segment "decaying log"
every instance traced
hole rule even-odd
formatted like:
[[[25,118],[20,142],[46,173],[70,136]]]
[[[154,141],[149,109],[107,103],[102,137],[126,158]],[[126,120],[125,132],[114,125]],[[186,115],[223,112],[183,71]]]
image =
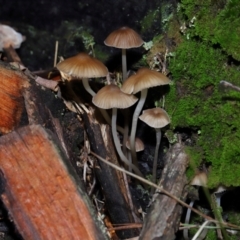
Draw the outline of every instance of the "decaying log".
[[[2,134],[7,133],[18,127],[20,123],[22,114],[24,110],[24,99],[22,95],[22,92],[24,88],[28,87],[28,80],[26,76],[19,71],[14,70],[7,64],[0,62],[0,100],[1,98],[0,105],[0,133]]]
[[[160,192],[156,192],[153,198],[152,204],[145,217],[142,231],[139,239],[146,240],[144,239],[152,240],[150,239],[168,240],[172,240],[176,238],[175,234],[178,230],[182,208],[176,201],[165,195]],[[166,160],[166,166],[164,167],[159,186],[168,191],[172,194],[184,201],[186,198],[187,192],[185,188],[187,181],[185,174],[186,169],[188,164],[188,156],[184,151],[184,147],[180,142],[171,147],[167,155]]]
[[[139,220],[134,211],[135,210],[132,204],[130,194],[126,186],[124,181],[124,177],[122,173],[112,168],[106,164],[98,160],[98,165],[95,169],[97,178],[101,185],[105,198],[105,203],[113,224],[117,224],[132,223],[140,221]],[[117,157],[111,134],[110,128],[108,125],[99,123],[94,115],[91,110],[89,114],[84,114],[83,116],[85,128],[87,132],[89,141],[90,141],[91,150],[98,155],[105,159],[106,159],[119,166],[119,161]],[[117,231],[117,235],[122,239],[128,238],[139,235],[138,229],[133,229],[129,230],[125,230]]]
[[[66,160],[60,147],[56,144],[56,140],[49,131],[45,131],[40,125],[32,125],[18,129],[0,138],[0,168],[4,185],[2,191],[1,197],[19,230],[24,239],[65,239],[106,239],[99,226],[95,215],[90,210],[89,203],[85,194],[81,189],[81,183],[73,170],[72,166]]]

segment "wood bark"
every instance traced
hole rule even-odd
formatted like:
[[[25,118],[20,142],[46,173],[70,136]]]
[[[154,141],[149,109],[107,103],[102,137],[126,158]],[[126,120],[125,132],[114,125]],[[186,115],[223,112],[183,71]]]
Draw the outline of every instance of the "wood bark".
[[[13,130],[19,126],[21,121],[21,117],[24,110],[24,99],[22,93],[23,89],[29,86],[27,77],[23,75],[20,71],[13,70],[8,64],[0,63],[0,100],[1,98],[0,105],[0,133],[2,134],[7,133]]]
[[[137,215],[136,210],[132,203],[131,195],[129,191],[126,186],[126,182],[124,182],[124,177],[122,173],[114,169],[108,165],[98,160],[98,163],[95,169],[97,178],[101,185],[105,198],[105,203],[112,222],[114,224],[119,224],[139,222],[140,220]],[[90,114],[84,114],[84,124],[87,132],[91,147],[92,151],[94,152],[103,158],[118,166],[119,166],[119,162],[112,139],[110,127],[105,124],[100,124],[91,112]],[[132,229],[128,230],[122,230],[116,231],[118,236],[122,239],[128,238],[139,235],[138,229]]]
[[[157,240],[172,240],[176,238],[175,234],[178,230],[182,210],[182,206],[178,204],[175,200],[157,191],[153,197],[153,200],[151,205],[144,220],[143,228],[140,235],[139,239],[143,240],[147,239],[150,240],[152,239]],[[186,191],[185,187],[187,184],[187,180],[185,174],[186,169],[188,165],[188,159],[187,155],[184,151],[184,147],[180,142],[171,147],[167,155],[166,160],[166,165],[163,170],[163,173],[160,180],[159,185],[161,187],[182,200],[186,200],[187,191]]]
[[[104,235],[97,224],[96,216],[90,210],[90,206],[85,194],[82,190],[81,184],[72,167],[64,158],[64,154],[56,143],[56,140],[49,131],[45,131],[40,125],[30,125],[0,137],[0,167],[4,180],[5,186],[1,197],[19,230],[24,239],[85,239],[107,239]]]
[[[80,179],[81,171],[76,174],[75,170],[78,171],[76,163],[79,152],[76,151],[76,147],[83,139],[83,130],[74,113],[69,113],[63,114],[65,107],[60,99],[56,100],[54,94],[47,90],[37,86],[30,73],[28,76],[22,72],[7,64],[0,62],[0,94],[3,94],[4,104],[0,105],[0,130],[3,135],[0,139],[1,144],[0,157],[0,167],[4,187],[1,197],[16,226],[25,239],[107,239],[106,234],[100,228],[100,223],[96,218],[97,214],[90,202]],[[24,128],[18,128],[21,126],[27,126]],[[34,207],[36,203],[38,210]],[[4,118],[6,114],[9,118]],[[73,202],[69,202],[70,197]],[[13,133],[6,134],[11,131]]]

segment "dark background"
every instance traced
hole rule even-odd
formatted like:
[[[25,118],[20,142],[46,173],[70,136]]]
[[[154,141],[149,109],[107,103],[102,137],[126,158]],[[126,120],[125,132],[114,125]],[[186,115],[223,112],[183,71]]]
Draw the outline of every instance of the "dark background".
[[[156,15],[150,29],[142,29],[141,22],[148,13],[161,7],[164,1],[156,1],[136,0],[126,1],[122,0],[114,1],[115,0],[95,1],[92,0],[82,1],[71,0],[65,1],[54,0],[50,1],[46,0],[30,1],[32,0],[18,1],[0,0],[0,23],[10,25],[25,36],[26,40],[18,51],[19,54],[26,66],[31,70],[38,70],[50,67],[53,63],[55,44],[57,39],[59,42],[59,55],[66,57],[71,56],[84,49],[82,42],[78,35],[80,29],[88,30],[94,38],[96,50],[107,54],[116,52],[117,51],[105,47],[103,43],[104,40],[110,32],[122,26],[127,26],[131,27],[141,34],[144,41],[149,41],[157,34],[161,33],[161,11]],[[100,59],[106,60],[100,53],[99,55]]]

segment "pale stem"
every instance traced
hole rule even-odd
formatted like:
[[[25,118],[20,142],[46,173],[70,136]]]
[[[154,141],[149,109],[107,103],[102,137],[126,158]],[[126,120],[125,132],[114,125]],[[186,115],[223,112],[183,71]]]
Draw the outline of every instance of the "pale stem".
[[[123,83],[127,78],[127,64],[126,53],[126,49],[122,49],[122,69]]]
[[[128,166],[132,168],[137,175],[142,176],[143,176],[139,169],[129,161],[123,153],[121,147],[119,139],[117,135],[116,123],[117,117],[117,108],[113,108],[112,111],[112,134],[115,146],[118,154],[123,163],[124,163]]]
[[[161,142],[161,138],[162,134],[161,133],[161,129],[159,128],[154,129],[156,130],[156,144],[154,157],[153,166],[152,179],[153,183],[156,183],[157,175],[157,163],[159,151],[159,149]],[[154,188],[153,189],[154,191]]]
[[[135,141],[136,133],[138,118],[145,102],[148,90],[149,89],[144,89],[141,91],[141,95],[138,103],[136,107],[133,115],[132,124],[131,132],[130,137],[130,144],[132,159],[133,164],[137,167],[138,167],[137,154],[136,156]]]

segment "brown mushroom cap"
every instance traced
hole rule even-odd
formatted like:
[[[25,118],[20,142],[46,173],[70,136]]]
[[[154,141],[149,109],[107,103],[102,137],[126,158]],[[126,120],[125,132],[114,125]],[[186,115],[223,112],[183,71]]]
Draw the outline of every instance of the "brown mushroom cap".
[[[191,182],[190,184],[192,185],[206,187],[207,185],[207,174],[204,172],[198,172],[194,177]]]
[[[72,77],[81,78],[93,78],[104,77],[108,74],[108,70],[104,64],[97,59],[92,57],[85,53],[80,53],[75,56],[68,58],[65,60],[57,64],[56,67],[58,70]]]
[[[121,28],[116,30],[109,34],[109,36],[105,39],[104,43],[108,46],[117,48],[126,49],[140,47],[144,42],[138,33],[136,32],[132,29],[128,27],[121,27]]]
[[[144,110],[141,116],[139,116],[139,120],[140,119],[144,122],[150,126],[154,128],[162,128],[169,124],[170,123],[170,119],[167,113],[164,109],[158,107],[156,108]]]
[[[136,152],[139,152],[144,150],[144,144],[141,139],[140,139],[136,137],[135,140],[135,146]],[[128,138],[126,142],[126,145],[127,149],[131,150],[129,149],[131,149],[130,144],[130,139]]]
[[[121,91],[116,85],[112,84],[108,85],[107,85],[98,91],[98,93],[93,97],[92,101],[97,107],[105,109],[118,108],[127,108],[133,105],[138,99],[133,95],[126,94]]]
[[[138,70],[137,73],[129,77],[123,84],[121,89],[124,93],[131,94],[133,93],[134,94],[144,89],[161,85],[166,85],[170,83],[171,82],[169,78],[168,78],[163,74],[154,70],[151,70],[146,68],[142,68]]]

